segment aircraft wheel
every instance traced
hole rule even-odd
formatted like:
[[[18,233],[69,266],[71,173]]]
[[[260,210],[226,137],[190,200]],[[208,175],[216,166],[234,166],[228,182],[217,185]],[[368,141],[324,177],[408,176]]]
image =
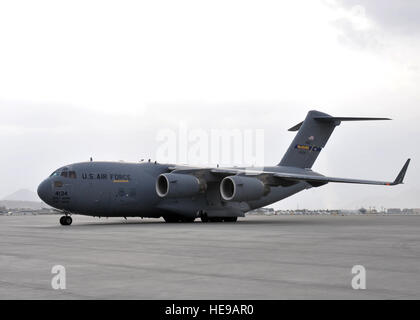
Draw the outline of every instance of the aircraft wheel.
[[[199,214],[201,221],[205,223],[210,221],[208,217],[206,212],[202,211],[200,211]]]
[[[72,223],[72,218],[70,216],[66,216],[65,221],[66,221],[66,225],[71,225]]]
[[[60,219],[60,224],[63,225],[71,225],[72,223],[72,218],[69,216],[62,216]]]
[[[227,217],[222,220],[225,222],[236,222],[238,217]]]

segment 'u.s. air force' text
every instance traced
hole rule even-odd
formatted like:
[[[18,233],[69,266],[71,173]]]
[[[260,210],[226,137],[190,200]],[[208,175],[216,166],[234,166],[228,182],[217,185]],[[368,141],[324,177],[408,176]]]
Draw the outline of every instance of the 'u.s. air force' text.
[[[130,181],[131,179],[130,175],[128,174],[117,174],[97,173],[82,173],[82,179],[87,180],[121,180]]]

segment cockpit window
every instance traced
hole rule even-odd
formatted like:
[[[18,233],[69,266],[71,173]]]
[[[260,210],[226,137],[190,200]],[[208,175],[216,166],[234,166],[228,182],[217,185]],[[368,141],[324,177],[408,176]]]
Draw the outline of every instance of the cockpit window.
[[[60,176],[66,178],[76,179],[77,177],[77,175],[75,171],[69,171],[67,167],[63,168],[62,168],[55,171],[49,176],[51,177],[55,177]]]

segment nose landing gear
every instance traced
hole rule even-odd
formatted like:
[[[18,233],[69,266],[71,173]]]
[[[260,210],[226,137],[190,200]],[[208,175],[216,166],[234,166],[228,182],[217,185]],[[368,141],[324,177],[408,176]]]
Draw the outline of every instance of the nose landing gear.
[[[60,224],[64,226],[67,226],[72,224],[72,218],[70,216],[66,215],[60,218]]]

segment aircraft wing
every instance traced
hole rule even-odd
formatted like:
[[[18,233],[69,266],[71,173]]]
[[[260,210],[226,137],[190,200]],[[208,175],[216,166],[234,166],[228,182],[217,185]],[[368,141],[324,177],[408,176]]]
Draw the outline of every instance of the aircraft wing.
[[[393,182],[381,181],[370,180],[356,179],[343,178],[323,176],[309,175],[290,174],[280,173],[275,173],[274,176],[278,178],[283,179],[294,181],[306,181],[310,183],[313,182],[318,184],[322,184],[331,182],[340,183],[366,184],[375,185],[388,185],[386,186],[397,185],[403,183],[403,179],[405,174],[406,168],[403,168],[401,172]]]
[[[285,185],[291,182],[293,185],[293,182],[305,181],[315,186],[319,186],[330,182],[341,183],[367,184],[374,185],[385,185],[390,186],[402,184],[406,172],[411,159],[408,159],[394,181],[381,181],[357,179],[342,178],[325,176],[309,171],[308,174],[292,173],[274,172],[261,170],[226,168],[201,168],[175,169],[173,172],[189,174],[194,174],[194,172],[210,172],[215,175],[222,176],[237,175],[237,174],[256,177],[267,178],[271,180],[270,184]]]

